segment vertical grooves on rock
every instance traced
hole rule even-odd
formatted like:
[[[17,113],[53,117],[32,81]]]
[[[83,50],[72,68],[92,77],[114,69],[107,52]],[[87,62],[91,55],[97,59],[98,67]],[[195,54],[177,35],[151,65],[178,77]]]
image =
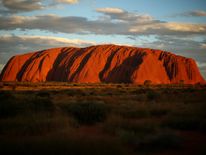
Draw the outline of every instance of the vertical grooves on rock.
[[[75,75],[76,77],[77,75],[82,69],[89,59],[93,51],[95,51],[95,48],[97,47],[93,47],[93,48],[87,51],[88,50],[83,49],[83,53],[88,52],[83,58],[75,72],[72,74],[69,80],[70,81],[75,81],[76,82],[74,79]]]
[[[190,59],[186,59],[186,67],[187,65],[186,70],[188,77],[189,80],[192,80],[193,76],[194,69],[193,68],[192,63],[191,65],[192,61]]]
[[[139,66],[142,62],[142,58],[145,53],[143,52],[139,52],[137,51],[133,53],[135,54],[131,56],[131,52],[132,54],[131,50],[129,55],[127,52],[128,56],[122,61],[122,63],[117,66],[114,67],[109,73],[106,79],[105,78],[105,82],[123,83],[131,83],[131,76],[136,69],[138,69]],[[125,54],[125,52],[126,51],[122,50],[122,53],[119,52],[118,54]],[[117,57],[119,56],[121,55],[117,55]],[[116,54],[118,53],[114,53]]]
[[[71,51],[75,49],[73,48],[62,48],[58,55],[57,56],[54,62],[52,67],[49,71],[46,77],[46,80],[51,81],[59,80],[60,81],[66,81],[67,75],[68,70],[64,64],[64,66],[60,66],[61,63],[64,58],[66,58],[66,57],[70,51],[71,53]],[[55,76],[58,75],[58,78]]]
[[[18,81],[22,81],[23,80],[22,77],[26,75],[24,74],[28,72],[26,72],[27,68],[31,63],[32,62],[36,59],[36,55],[40,52],[36,52],[38,53],[35,53],[27,60],[19,71],[17,75],[17,79]]]
[[[177,74],[178,70],[177,61],[175,57],[173,57],[173,55],[169,53],[163,52],[162,52],[159,57],[159,60],[163,61],[163,64],[165,68],[165,70],[171,82],[173,80]]]
[[[107,59],[106,63],[102,71],[100,71],[99,76],[100,81],[105,82],[106,82],[104,77],[103,77],[106,71],[110,68],[112,60],[115,55],[119,50],[119,48],[115,49],[115,51],[113,50],[112,49],[111,54]],[[109,49],[108,49],[104,51],[109,51]]]
[[[100,45],[98,46],[93,46],[85,48],[77,48],[69,47],[52,49],[23,55],[19,55],[10,59],[4,68],[0,76],[0,80],[5,81],[13,81],[17,79],[19,81],[29,81],[33,82],[40,81],[58,81],[81,82],[95,82],[134,83],[138,82],[143,83],[144,81],[149,79],[157,83],[177,83],[181,80],[183,80],[187,83],[205,82],[201,75],[194,60],[173,54],[165,51],[142,48],[112,45]]]

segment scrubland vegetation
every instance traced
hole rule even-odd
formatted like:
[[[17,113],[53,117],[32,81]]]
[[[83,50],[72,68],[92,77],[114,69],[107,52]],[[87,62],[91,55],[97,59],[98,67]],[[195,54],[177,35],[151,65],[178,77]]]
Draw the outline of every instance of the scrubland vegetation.
[[[163,154],[172,155],[186,155],[191,154],[198,155],[202,155],[206,154],[206,89],[205,85],[159,85],[153,86],[149,84],[143,85],[117,84],[81,84],[59,83],[1,83],[0,92],[0,154],[41,154],[90,155],[133,155],[137,154],[144,155],[165,155]]]

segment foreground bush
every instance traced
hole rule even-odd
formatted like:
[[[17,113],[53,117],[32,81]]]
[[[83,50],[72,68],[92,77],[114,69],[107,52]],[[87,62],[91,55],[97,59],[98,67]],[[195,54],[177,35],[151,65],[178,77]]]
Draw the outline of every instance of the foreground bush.
[[[148,136],[142,140],[139,141],[136,149],[140,151],[149,152],[147,151],[158,151],[170,149],[176,149],[181,148],[183,139],[175,134],[176,133],[170,132],[161,132],[163,133],[159,133],[149,136]],[[149,150],[148,149],[149,147]]]
[[[51,112],[54,110],[54,106],[50,98],[46,97],[32,96],[34,95],[32,95],[28,97],[26,95],[22,97],[23,96],[19,97],[16,93],[15,95],[10,92],[2,92],[0,95],[0,102],[1,100],[0,107],[0,118],[6,118],[15,116],[20,114],[21,115],[22,115],[26,113],[36,112],[34,113],[43,112]]]
[[[22,107],[22,106],[16,98],[11,92],[0,92],[0,118],[6,118],[15,116],[21,111]]]
[[[201,128],[201,121],[198,120],[194,118],[181,117],[177,116],[172,116],[174,117],[171,117],[164,121],[163,122],[162,126],[164,127],[168,127],[173,129],[184,130],[197,130]]]
[[[96,102],[92,101],[94,102],[82,102],[66,104],[61,106],[62,109],[70,115],[74,117],[79,123],[84,124],[95,124],[95,123],[104,121],[107,115],[108,111],[108,107],[104,103],[100,102]]]
[[[153,133],[157,130],[156,129],[157,124],[145,119],[144,121],[137,121],[129,119],[125,119],[121,117],[117,116],[110,116],[104,124],[104,129],[107,133],[111,134],[115,134],[121,137],[125,132],[128,136],[128,131],[130,135],[130,133],[132,134],[134,133],[140,137],[141,137],[149,133]]]
[[[12,139],[14,140],[9,139],[0,141],[0,150],[1,154],[9,154],[30,155],[124,155],[126,154],[121,144],[115,140],[109,138],[99,137],[94,137],[86,136],[85,138],[79,137],[72,132],[74,134],[70,135],[63,136],[59,134],[55,135],[45,136],[30,137],[22,139]]]
[[[37,96],[27,101],[28,102],[28,106],[30,106],[29,109],[35,112],[49,111],[53,111],[54,110],[54,106],[50,98],[46,97],[37,97]]]
[[[160,96],[161,95],[153,90],[148,90],[147,94],[147,98],[149,101],[153,101],[158,99]]]

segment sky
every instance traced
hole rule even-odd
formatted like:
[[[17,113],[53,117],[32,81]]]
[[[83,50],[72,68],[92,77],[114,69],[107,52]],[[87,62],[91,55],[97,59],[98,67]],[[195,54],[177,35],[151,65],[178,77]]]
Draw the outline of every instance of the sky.
[[[11,56],[24,53],[56,47],[67,47],[72,46],[83,47],[100,44],[114,44],[125,45],[158,49],[174,52],[173,53],[195,59],[200,70],[206,80],[206,0],[0,0],[0,71]]]

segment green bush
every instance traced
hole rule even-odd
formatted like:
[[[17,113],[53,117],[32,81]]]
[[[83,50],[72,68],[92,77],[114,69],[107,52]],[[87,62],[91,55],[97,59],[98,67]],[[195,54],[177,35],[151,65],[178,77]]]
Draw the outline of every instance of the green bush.
[[[148,90],[147,94],[147,98],[149,101],[153,101],[158,99],[160,96],[160,94],[152,90]]]
[[[0,82],[0,88],[3,88],[4,87],[4,83],[2,82]]]
[[[137,139],[139,138],[136,134],[135,132],[131,131],[124,130],[120,130],[118,133],[118,135],[121,141],[126,144],[132,145],[136,145]]]
[[[0,120],[0,134],[7,135],[5,134],[12,135],[19,135],[19,134],[23,136],[32,135],[40,135],[51,132],[56,132],[63,129],[69,130],[70,126],[70,121],[67,116],[55,115],[56,116],[43,112],[41,113],[35,113],[37,114],[32,113],[21,115],[15,116],[17,117],[12,117],[5,119]]]
[[[153,116],[159,117],[167,115],[169,113],[169,109],[168,109],[156,108],[158,109],[154,109],[150,110],[150,115]]]
[[[180,80],[179,83],[180,86],[184,85],[184,80]]]
[[[11,92],[1,92],[0,95],[0,102],[1,100],[0,107],[0,118],[5,118],[14,116],[20,111],[21,107],[19,106],[19,102]]]
[[[50,97],[50,93],[47,91],[41,91],[37,93],[37,96],[42,97],[48,97],[46,98]]]
[[[0,106],[0,118],[5,118],[14,116],[18,114],[20,110],[20,107],[17,105],[19,105],[17,101],[10,99],[6,100],[8,101],[1,101]]]
[[[70,115],[74,117],[79,123],[84,124],[95,124],[95,123],[104,121],[107,115],[109,109],[108,108],[105,103],[99,102],[91,102],[85,101],[87,102],[82,102],[66,104],[61,106],[62,109]]]
[[[118,135],[121,141],[126,144],[130,146],[135,152],[151,152],[160,151],[168,149],[179,149],[182,145],[183,139],[175,134],[174,132],[162,131],[152,133],[154,134],[149,133],[142,135],[138,135],[140,134],[133,131],[125,130],[120,130],[118,133]]]
[[[181,148],[183,139],[175,134],[176,133],[170,132],[161,132],[163,133],[159,133],[145,137],[144,139],[139,141],[136,149],[140,151],[144,151],[148,152],[153,151],[159,151],[169,149],[177,149]]]
[[[0,118],[3,118],[15,116],[18,114],[22,114],[30,112],[54,111],[54,106],[50,98],[45,97],[31,96],[27,97],[26,95],[22,97],[17,97],[17,95],[13,95],[12,93],[8,92],[3,92],[0,96],[1,103],[0,104]]]
[[[145,80],[144,83],[145,86],[150,86],[152,83],[152,81],[150,80]]]
[[[174,116],[167,119],[168,120],[163,121],[163,124],[161,124],[165,127],[174,128],[172,129],[187,130],[198,130],[196,129],[200,128],[200,121],[194,118],[184,117],[178,116]]]
[[[156,131],[157,123],[151,122],[150,120],[138,121],[133,120],[129,119],[125,119],[121,117],[113,116],[112,116],[104,123],[104,127],[105,131],[111,134],[115,134],[120,135],[118,134],[122,132],[120,131],[124,131],[124,133],[128,133],[128,132],[133,134],[134,133],[139,136],[141,137],[149,133],[154,133]]]
[[[65,136],[60,135],[62,134],[58,134],[56,135],[45,136],[29,137],[30,138],[25,137],[20,139],[8,139],[6,140],[4,139],[0,141],[0,149],[2,154],[10,154],[31,155],[65,155],[124,155],[126,154],[124,149],[122,145],[117,141],[113,139],[109,138],[99,137],[92,137],[85,135],[85,139],[80,136],[75,135],[77,134]]]
[[[30,106],[28,108],[33,111],[35,112],[48,111],[53,111],[54,109],[54,105],[51,100],[50,98],[46,97],[39,97],[35,96],[37,97],[32,98],[27,101],[28,102],[26,106]]]
[[[137,109],[131,109],[131,106],[130,109],[125,109],[118,112],[120,116],[122,116],[124,118],[136,119],[137,118],[145,118],[149,117],[149,111],[145,108],[144,110],[143,108]]]
[[[205,119],[200,121],[199,130],[205,132],[206,132],[206,120]]]
[[[10,99],[14,99],[16,97],[9,91],[1,91],[0,94],[0,99],[1,101],[5,101]]]

